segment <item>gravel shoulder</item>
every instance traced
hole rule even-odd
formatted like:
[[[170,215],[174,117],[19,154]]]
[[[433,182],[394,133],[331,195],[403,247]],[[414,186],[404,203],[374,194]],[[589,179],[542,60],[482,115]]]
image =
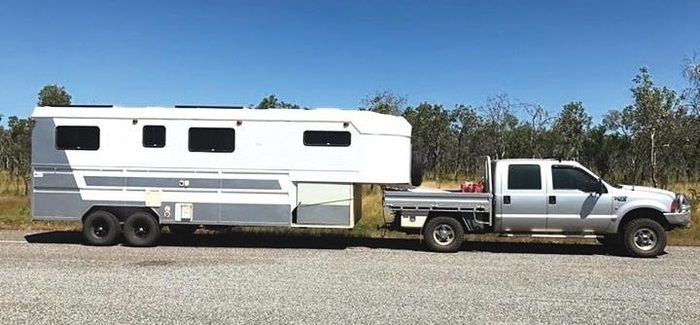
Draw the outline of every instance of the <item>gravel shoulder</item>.
[[[677,323],[698,324],[700,317],[700,248],[670,246],[665,255],[652,259],[635,259],[609,255],[597,245],[564,245],[513,243],[472,243],[464,246],[464,251],[454,254],[438,254],[421,251],[418,241],[397,239],[297,238],[247,235],[242,238],[227,236],[194,236],[188,240],[166,235],[161,246],[153,248],[91,247],[80,245],[79,233],[55,232],[34,234],[0,231],[0,289],[0,322],[42,324],[65,323],[293,323],[297,324],[400,323]]]

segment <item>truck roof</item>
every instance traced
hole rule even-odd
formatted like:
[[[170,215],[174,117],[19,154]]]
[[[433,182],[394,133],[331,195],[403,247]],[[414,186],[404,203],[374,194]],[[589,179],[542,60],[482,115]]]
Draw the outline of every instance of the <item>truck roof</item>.
[[[517,163],[533,163],[548,162],[555,161],[563,163],[572,164],[578,164],[578,162],[573,160],[564,160],[557,158],[507,158],[509,159],[505,159],[493,160],[496,161],[500,162]]]

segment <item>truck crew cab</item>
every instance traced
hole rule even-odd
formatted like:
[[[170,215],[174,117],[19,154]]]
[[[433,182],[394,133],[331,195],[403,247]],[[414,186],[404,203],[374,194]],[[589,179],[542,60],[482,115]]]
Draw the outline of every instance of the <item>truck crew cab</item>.
[[[492,160],[486,156],[483,173],[484,189],[482,193],[468,193],[411,187],[385,190],[385,206],[395,214],[395,226],[407,229],[420,229],[426,244],[432,251],[451,252],[460,249],[465,233],[496,233],[509,236],[597,238],[603,245],[620,248],[628,255],[638,257],[655,257],[664,251],[667,238],[666,231],[689,225],[691,205],[684,195],[649,187],[618,185],[609,184],[577,162],[545,159],[520,159]]]

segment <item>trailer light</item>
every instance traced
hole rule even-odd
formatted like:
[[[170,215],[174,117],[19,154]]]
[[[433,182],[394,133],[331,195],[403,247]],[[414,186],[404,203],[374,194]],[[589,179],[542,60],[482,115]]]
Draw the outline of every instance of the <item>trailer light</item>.
[[[344,128],[347,128],[349,126],[349,122],[344,122],[343,125]]]
[[[132,119],[132,124],[135,125],[139,122],[138,121],[137,119]]]
[[[238,126],[242,125],[242,121],[240,120],[239,119],[236,123],[237,127]]]

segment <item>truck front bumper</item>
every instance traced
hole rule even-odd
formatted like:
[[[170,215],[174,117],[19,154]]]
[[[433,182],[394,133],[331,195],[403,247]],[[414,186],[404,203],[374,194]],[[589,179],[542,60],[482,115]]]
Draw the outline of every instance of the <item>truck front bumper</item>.
[[[689,209],[688,211],[672,213],[664,213],[664,215],[666,219],[669,223],[670,224],[677,227],[689,227],[690,225],[690,218],[691,212]]]

